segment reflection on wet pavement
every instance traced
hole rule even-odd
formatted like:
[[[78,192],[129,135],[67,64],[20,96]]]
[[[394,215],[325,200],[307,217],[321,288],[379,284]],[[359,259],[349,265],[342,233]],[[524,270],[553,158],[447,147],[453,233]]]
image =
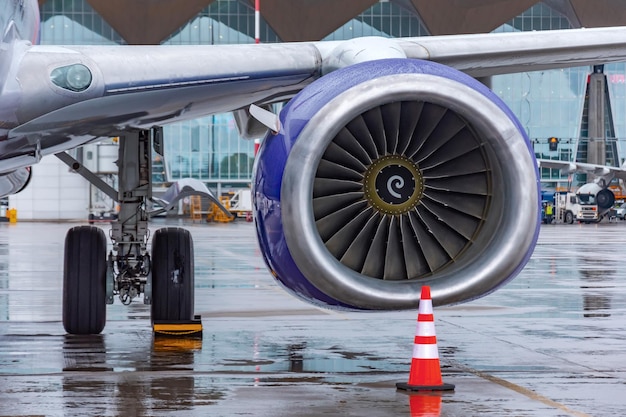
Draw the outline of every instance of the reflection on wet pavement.
[[[196,246],[196,313],[203,316],[204,333],[201,340],[154,339],[150,329],[149,307],[137,301],[125,308],[118,301],[107,309],[108,324],[101,336],[71,336],[64,333],[61,323],[62,240],[70,224],[19,223],[13,227],[0,225],[0,416],[76,416],[239,415],[270,416],[504,416],[621,416],[624,408],[623,391],[626,380],[626,273],[621,266],[621,249],[626,243],[626,223],[571,226],[543,226],[536,252],[520,276],[500,291],[472,303],[436,309],[435,318],[444,380],[456,385],[456,391],[415,396],[395,391],[395,384],[408,378],[417,312],[371,313],[338,313],[319,310],[289,296],[274,284],[265,269],[255,242],[251,223],[223,225],[189,224]]]

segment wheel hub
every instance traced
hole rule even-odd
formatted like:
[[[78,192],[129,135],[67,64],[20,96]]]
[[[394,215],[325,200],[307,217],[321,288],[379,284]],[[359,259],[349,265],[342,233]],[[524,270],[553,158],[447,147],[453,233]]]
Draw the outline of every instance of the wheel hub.
[[[393,215],[402,215],[412,210],[420,203],[424,190],[424,179],[417,165],[409,159],[400,155],[387,155],[375,160],[366,170],[363,181],[365,198],[374,208],[382,214]]]

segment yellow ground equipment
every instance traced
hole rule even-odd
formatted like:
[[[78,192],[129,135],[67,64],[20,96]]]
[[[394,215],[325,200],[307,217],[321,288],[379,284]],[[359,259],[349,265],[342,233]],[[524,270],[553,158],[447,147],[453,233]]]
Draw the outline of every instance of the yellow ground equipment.
[[[201,221],[203,212],[202,211],[201,197],[199,196],[195,195],[190,197],[190,216],[192,221]]]
[[[215,203],[211,203],[211,208],[207,214],[207,221],[211,221],[223,223],[231,222],[235,219],[234,215],[229,216],[220,209]],[[230,211],[230,196],[220,196],[219,199],[220,203],[228,210]]]
[[[202,338],[202,324],[200,316],[195,316],[193,320],[172,322],[168,321],[153,321],[153,331],[155,336],[179,338]]]

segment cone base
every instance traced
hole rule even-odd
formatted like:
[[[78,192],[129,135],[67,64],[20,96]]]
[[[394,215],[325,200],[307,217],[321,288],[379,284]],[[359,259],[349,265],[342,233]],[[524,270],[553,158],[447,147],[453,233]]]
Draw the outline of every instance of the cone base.
[[[440,385],[411,385],[407,383],[396,383],[397,390],[398,389],[409,391],[446,391],[455,389],[455,385],[451,384],[443,383]]]

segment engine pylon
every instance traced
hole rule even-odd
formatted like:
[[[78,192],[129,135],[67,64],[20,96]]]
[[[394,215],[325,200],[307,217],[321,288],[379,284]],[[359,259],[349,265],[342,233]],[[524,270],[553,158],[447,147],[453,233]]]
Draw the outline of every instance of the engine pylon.
[[[409,391],[433,391],[454,390],[455,386],[442,381],[434,321],[433,307],[430,292],[430,287],[423,286],[421,292],[418,314],[416,335],[414,341],[414,346],[410,373],[408,383],[397,383],[396,388]]]

